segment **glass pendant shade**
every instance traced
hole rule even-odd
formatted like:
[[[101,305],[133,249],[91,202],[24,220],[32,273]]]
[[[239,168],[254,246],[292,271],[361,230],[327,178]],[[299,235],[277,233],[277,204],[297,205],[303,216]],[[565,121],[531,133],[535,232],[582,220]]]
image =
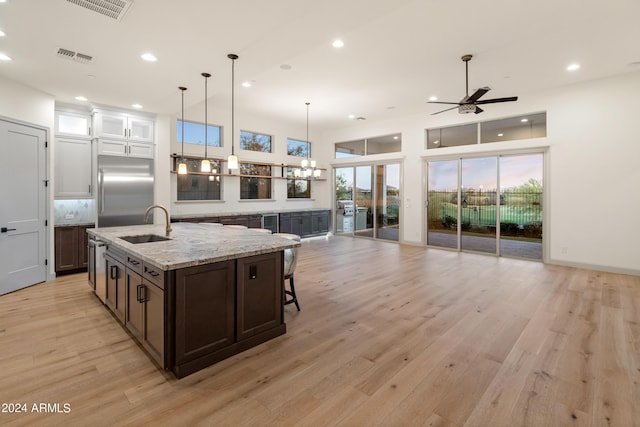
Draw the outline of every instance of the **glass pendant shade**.
[[[303,168],[307,168],[308,166],[308,161],[307,159],[303,159],[301,162],[301,167]]]
[[[234,155],[229,155],[227,161],[228,165],[228,169],[232,170],[233,169],[238,169],[238,157]]]
[[[201,162],[201,169],[200,167],[201,172],[208,173],[212,172],[211,171],[211,165],[209,160],[205,159],[204,158]]]
[[[315,160],[311,160],[310,163],[311,168],[315,168],[316,166],[316,162]]]
[[[187,173],[187,167],[186,163],[182,162],[178,164],[178,174],[182,175],[186,175]]]
[[[321,170],[319,169],[315,169],[313,173],[313,175],[315,178],[319,178],[321,175]]]

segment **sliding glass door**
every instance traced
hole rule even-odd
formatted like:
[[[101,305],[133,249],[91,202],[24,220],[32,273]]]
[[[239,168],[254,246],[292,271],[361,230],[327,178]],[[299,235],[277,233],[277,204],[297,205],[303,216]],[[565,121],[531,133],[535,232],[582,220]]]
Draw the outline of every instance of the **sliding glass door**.
[[[427,245],[465,251],[478,252],[538,260],[542,260],[543,190],[542,180],[543,172],[543,153],[477,158],[461,158],[427,163],[427,210],[426,214],[427,236]]]
[[[391,163],[389,164],[371,164],[358,166],[335,168],[336,205],[335,216],[335,234],[343,234],[350,233],[356,236],[395,241],[399,241],[400,215],[400,163]]]
[[[471,251],[496,254],[497,250],[496,240],[497,180],[497,158],[493,157],[483,158],[461,159],[460,211],[461,249]]]

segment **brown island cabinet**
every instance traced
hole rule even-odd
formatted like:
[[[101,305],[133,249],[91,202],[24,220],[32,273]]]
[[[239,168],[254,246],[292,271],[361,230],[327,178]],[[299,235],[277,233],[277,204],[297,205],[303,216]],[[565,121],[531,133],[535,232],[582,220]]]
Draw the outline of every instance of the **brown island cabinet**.
[[[89,233],[106,243],[105,261],[107,282],[105,304],[113,313],[116,319],[134,336],[155,362],[164,369],[171,370],[178,379],[231,356],[286,333],[284,319],[283,250],[301,244],[280,237],[247,230],[193,223],[174,223],[169,240],[140,243],[131,243],[121,237],[138,236],[164,236],[165,226],[151,225],[90,229]]]

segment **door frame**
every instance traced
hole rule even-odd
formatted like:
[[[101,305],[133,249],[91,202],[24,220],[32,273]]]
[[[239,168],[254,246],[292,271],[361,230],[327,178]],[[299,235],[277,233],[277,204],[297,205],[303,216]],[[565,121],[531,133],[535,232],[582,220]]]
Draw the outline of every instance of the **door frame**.
[[[40,125],[11,117],[0,115],[0,121],[3,121],[40,130],[45,133],[45,139],[46,143],[44,149],[44,175],[43,179],[46,183],[43,194],[46,226],[44,239],[45,249],[46,270],[45,277],[45,282],[56,279],[55,270],[55,261],[51,255],[54,253],[53,248],[54,237],[53,239],[54,226],[51,219],[53,217],[51,212],[53,204],[52,197],[52,190],[54,183],[51,177],[51,153],[52,141],[50,127]]]
[[[463,159],[490,157],[512,156],[536,154],[541,154],[543,158],[543,203],[542,260],[537,260],[526,258],[515,258],[520,259],[548,263],[549,262],[550,244],[549,238],[550,234],[550,187],[549,147],[534,147],[530,148],[498,150],[487,150],[443,155],[439,154],[422,156],[423,182],[421,198],[423,199],[422,222],[422,245],[428,248],[440,249],[458,252],[465,252],[482,254],[492,256],[503,256],[497,251],[495,255],[490,253],[467,251],[462,251],[460,240],[460,221],[458,224],[458,248],[451,248],[432,246],[428,245],[428,200],[427,196],[428,190],[428,163],[438,161],[450,161],[455,160],[459,162]],[[500,242],[500,234],[498,229],[496,235],[496,242],[498,249]],[[498,187],[500,184],[500,171],[498,166]]]

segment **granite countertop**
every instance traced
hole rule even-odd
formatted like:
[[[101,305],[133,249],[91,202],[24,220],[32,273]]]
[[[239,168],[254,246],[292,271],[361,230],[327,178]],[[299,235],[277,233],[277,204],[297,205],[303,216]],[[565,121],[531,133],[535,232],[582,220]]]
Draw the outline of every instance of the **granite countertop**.
[[[249,229],[240,229],[197,223],[171,223],[173,230],[169,236],[171,240],[147,243],[131,244],[120,237],[151,234],[165,237],[165,225],[145,225],[88,229],[88,233],[143,260],[163,270],[172,270],[279,251],[289,248],[299,247],[301,243],[274,235],[256,232]]]

